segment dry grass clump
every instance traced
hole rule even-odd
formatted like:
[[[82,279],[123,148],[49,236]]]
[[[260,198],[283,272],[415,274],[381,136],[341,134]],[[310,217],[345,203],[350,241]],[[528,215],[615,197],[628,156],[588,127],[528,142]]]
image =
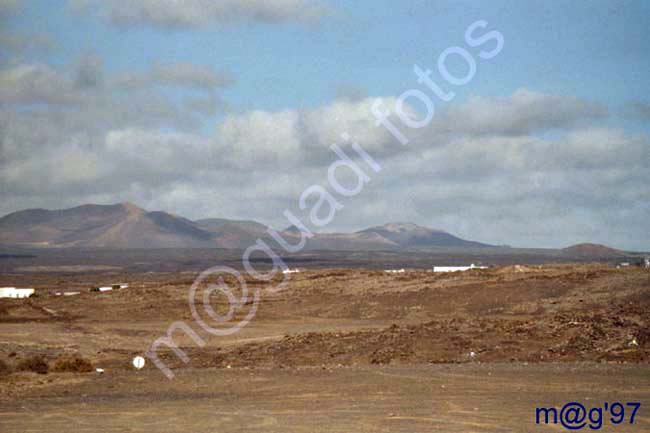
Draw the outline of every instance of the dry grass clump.
[[[83,373],[92,372],[94,368],[91,362],[85,358],[75,354],[76,355],[64,355],[58,358],[55,362],[52,370],[55,372],[62,372]]]
[[[16,369],[19,371],[29,371],[34,372],[40,374],[48,374],[49,366],[47,362],[44,357],[36,355],[38,356],[33,356],[24,359],[19,362]]]
[[[0,376],[4,376],[10,374],[12,371],[11,367],[5,361],[1,360],[0,361]]]

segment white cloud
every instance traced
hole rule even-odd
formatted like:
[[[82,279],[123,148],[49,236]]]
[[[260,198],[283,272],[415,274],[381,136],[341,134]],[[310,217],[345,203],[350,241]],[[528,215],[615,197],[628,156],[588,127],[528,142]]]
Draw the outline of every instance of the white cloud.
[[[299,115],[294,111],[287,111],[272,113],[261,111],[255,111],[245,114],[227,116],[219,127],[217,140],[222,143],[223,147],[230,150],[233,163],[250,166],[258,164],[281,163],[293,165],[300,160],[302,151],[301,146],[301,139],[299,131]]]
[[[328,8],[315,0],[176,0],[72,0],[70,2],[74,8],[85,7],[98,7],[107,13],[114,24],[122,26],[136,26],[147,25],[159,28],[170,29],[179,29],[206,26],[217,23],[221,25],[230,24],[241,21],[253,21],[266,23],[297,22],[308,23],[316,21],[328,13]]]
[[[41,103],[52,104],[67,104],[79,101],[74,92],[74,87],[70,81],[50,67],[42,64],[19,64],[0,70],[0,103],[35,104]]]
[[[14,52],[21,53],[33,50],[44,50],[52,47],[54,43],[47,35],[39,33],[12,33],[0,31],[0,47],[7,52]]]
[[[354,101],[339,99],[318,108],[307,110],[288,110],[276,112],[255,111],[243,114],[227,116],[218,129],[217,141],[225,147],[232,150],[232,161],[234,165],[249,166],[264,163],[276,163],[286,168],[301,163],[312,165],[328,160],[333,154],[329,147],[336,142],[341,148],[350,148],[351,144],[341,139],[341,134],[347,133],[368,151],[380,155],[386,155],[405,150],[393,141],[389,131],[377,126],[369,108],[380,98],[367,98],[362,100]],[[394,103],[395,98],[383,98],[384,103]]]
[[[154,66],[145,74],[129,74],[140,78],[124,86],[124,74],[104,76],[101,56],[86,54],[68,68],[53,68],[47,65],[23,63],[0,66],[0,107],[8,108],[0,117],[11,120],[8,126],[14,131],[19,130],[28,135],[40,134],[30,124],[38,124],[38,130],[48,129],[55,137],[81,133],[102,133],[108,130],[129,127],[157,127],[181,129],[196,128],[200,126],[201,116],[211,115],[227,106],[218,93],[233,81],[228,75],[204,66],[185,63]],[[180,103],[163,88],[169,84],[185,86],[182,90],[187,99]]]
[[[556,129],[567,129],[605,117],[607,113],[604,107],[599,104],[582,100],[575,97],[550,95],[534,92],[527,89],[519,89],[509,96],[505,97],[473,97],[466,103],[456,108],[452,108],[435,119],[433,126],[440,132],[456,132],[476,134],[511,134],[516,135],[527,134],[532,132]]]
[[[178,63],[156,64],[152,65],[148,71],[141,73],[127,73],[119,75],[115,80],[117,85],[129,89],[135,89],[157,85],[171,85],[191,87],[201,90],[212,90],[229,86],[234,83],[234,78],[224,72],[215,71],[212,67],[185,62],[176,62]]]
[[[85,81],[98,85],[78,87],[75,73],[67,74],[44,66],[22,65],[1,72],[0,90],[14,101],[0,110],[0,183],[3,187],[0,213],[26,207],[60,207],[93,201],[112,202],[130,200],[153,209],[165,209],[191,218],[221,216],[258,219],[278,226],[284,225],[282,210],[294,206],[301,192],[310,184],[327,182],[327,166],[337,157],[328,148],[335,142],[348,149],[339,136],[348,131],[384,167],[360,193],[347,201],[330,229],[354,229],[391,220],[405,220],[450,230],[456,234],[492,243],[508,242],[526,246],[560,246],[584,240],[599,241],[622,247],[638,248],[650,242],[646,226],[650,200],[646,179],[650,166],[650,139],[645,135],[634,136],[617,129],[575,126],[603,113],[581,100],[522,92],[504,98],[477,98],[440,115],[441,119],[457,119],[444,131],[436,119],[433,126],[417,131],[410,146],[401,146],[384,128],[376,126],[370,108],[377,98],[341,98],[319,107],[304,110],[256,111],[226,115],[213,136],[203,136],[189,130],[181,131],[186,114],[147,84],[136,91],[116,91],[115,77],[90,73]],[[551,138],[526,134],[550,129],[561,129]],[[41,87],[43,76],[48,77],[54,93]],[[572,121],[560,121],[552,111],[572,117]],[[394,106],[395,98],[382,99],[387,108]],[[44,107],[23,106],[37,102]],[[627,230],[609,229],[622,226]]]
[[[38,154],[28,159],[12,160],[10,164],[3,164],[0,168],[0,180],[5,186],[7,193],[13,193],[29,195],[41,195],[53,192],[57,194],[68,189],[94,182],[108,175],[112,169],[108,161],[102,159],[102,154],[89,149],[74,139],[54,147],[41,148]]]
[[[446,170],[451,170],[460,163],[465,164],[469,161],[479,169],[498,165],[506,152],[511,156],[511,164],[524,164],[523,158],[517,161],[513,158],[526,152],[546,159],[547,147],[536,149],[531,147],[535,140],[531,137],[527,142],[507,139],[550,130],[568,130],[602,117],[607,112],[599,105],[574,98],[540,94],[522,89],[507,97],[491,98],[473,98],[461,105],[439,113],[428,126],[419,130],[409,130],[393,115],[393,123],[411,139],[411,146],[403,147],[384,127],[378,126],[370,108],[380,100],[386,108],[394,108],[396,101],[395,97],[355,99],[339,98],[323,106],[306,110],[289,110],[275,113],[259,111],[227,116],[219,130],[218,139],[234,150],[233,161],[242,167],[270,161],[288,166],[298,163],[319,164],[331,157],[330,145],[336,143],[345,149],[351,146],[340,137],[344,132],[351,136],[369,152],[380,158],[409,151],[428,152],[453,142],[457,152],[449,153],[444,157]],[[577,148],[585,138],[575,135],[567,149]],[[602,153],[594,149],[575,150],[580,154],[590,152],[589,161]],[[564,150],[554,150],[554,154],[569,157]],[[457,155],[463,155],[460,162],[455,162]],[[406,106],[406,110],[414,112],[415,108]],[[463,174],[472,177],[471,170]],[[534,161],[526,161],[530,166]]]
[[[104,156],[107,161],[129,178],[145,179],[150,176],[159,180],[161,176],[172,176],[170,178],[187,177],[187,172],[199,170],[203,164],[211,155],[211,151],[208,141],[196,135],[171,132],[161,132],[130,128],[119,130],[112,130],[107,133],[102,148],[96,151]],[[214,169],[220,164],[213,164]]]
[[[563,141],[543,149],[538,156],[539,164],[548,167],[571,169],[623,168],[631,171],[640,167],[647,167],[650,163],[650,150],[648,140],[646,136],[630,137],[622,129],[598,128],[590,128],[570,132]]]
[[[341,133],[347,133],[366,149],[381,154],[398,152],[400,147],[386,129],[376,126],[376,120],[371,113],[371,108],[375,102],[381,101],[388,106],[394,106],[397,100],[393,97],[381,98],[369,98],[354,100],[342,98],[322,107],[304,113],[304,124],[307,148],[314,151],[328,149],[332,143],[337,143],[344,147],[350,147],[341,143]]]

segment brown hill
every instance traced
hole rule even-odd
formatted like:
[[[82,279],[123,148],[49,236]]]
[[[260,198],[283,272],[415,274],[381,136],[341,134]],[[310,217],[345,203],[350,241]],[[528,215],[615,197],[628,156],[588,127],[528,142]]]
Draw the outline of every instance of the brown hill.
[[[424,227],[411,223],[389,223],[384,225],[369,228],[359,232],[356,234],[373,235],[380,236],[389,241],[402,248],[450,247],[489,247],[489,245],[477,242],[464,240],[442,230],[437,230]]]
[[[62,210],[31,209],[15,212],[0,218],[0,244],[45,247],[161,248],[200,248],[207,247],[243,249],[254,244],[259,237],[273,246],[278,245],[267,232],[268,227],[254,221],[247,221],[213,218],[194,221],[162,211],[148,211],[128,202],[111,205],[97,205],[89,204]],[[367,251],[451,247],[482,247],[487,245],[462,239],[440,230],[434,230],[409,223],[390,223],[353,233],[316,233],[305,246],[309,250],[354,250]],[[301,241],[301,233],[297,228],[291,227],[280,233],[289,244],[296,245]]]
[[[418,249],[454,247],[488,247],[489,245],[462,239],[441,230],[436,230],[424,227],[411,223],[387,223],[387,224],[370,228],[352,233],[317,233],[310,241],[307,248],[312,249],[337,250],[373,250]],[[300,230],[295,227],[290,227],[281,234],[291,243],[297,243],[300,238]]]
[[[356,232],[358,233],[315,233],[306,245],[306,249],[313,250],[355,250],[370,251],[391,250],[399,248],[398,244],[377,234]],[[282,232],[282,235],[289,244],[297,244],[301,240],[300,232],[297,228],[292,227]]]
[[[268,227],[263,224],[254,221],[222,219],[223,218],[210,218],[195,221],[196,225],[203,230],[210,232],[213,236],[216,245],[221,248],[245,248],[255,243],[258,238],[267,238],[266,231]]]
[[[83,205],[69,209],[57,210],[32,209],[12,213],[0,219],[0,243],[33,246],[138,248],[193,247],[214,246],[212,234],[196,226],[192,221],[163,212],[148,212],[130,203],[123,203],[112,205]]]
[[[583,257],[603,258],[624,256],[626,254],[621,251],[601,244],[587,243],[581,243],[563,249],[562,252],[567,255]]]

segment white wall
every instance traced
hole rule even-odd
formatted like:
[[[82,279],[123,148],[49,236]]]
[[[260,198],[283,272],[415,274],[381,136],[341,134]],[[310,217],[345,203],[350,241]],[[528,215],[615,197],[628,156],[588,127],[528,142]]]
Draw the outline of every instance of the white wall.
[[[472,269],[487,269],[487,267],[485,266],[476,266],[473,264],[469,265],[471,266],[434,266],[433,268],[433,272],[453,272],[466,271]]]
[[[0,289],[0,298],[28,298],[34,293],[34,289],[30,288],[20,289],[13,287],[4,287]]]

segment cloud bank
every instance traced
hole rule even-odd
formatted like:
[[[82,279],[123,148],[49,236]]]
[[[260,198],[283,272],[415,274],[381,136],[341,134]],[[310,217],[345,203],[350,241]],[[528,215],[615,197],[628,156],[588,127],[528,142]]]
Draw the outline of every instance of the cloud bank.
[[[450,230],[457,234],[491,243],[508,242],[525,246],[562,246],[585,240],[600,241],[627,248],[648,248],[647,216],[650,212],[650,193],[645,181],[650,168],[649,137],[597,125],[608,115],[605,108],[590,101],[520,89],[508,96],[475,97],[440,112],[425,129],[405,131],[412,139],[409,146],[401,146],[385,129],[377,126],[370,109],[379,97],[337,98],[319,107],[301,110],[226,112],[211,132],[196,132],[209,119],[196,101],[219,97],[221,91],[237,82],[230,74],[197,64],[154,64],[146,71],[105,74],[102,59],[90,53],[63,70],[35,63],[5,65],[0,71],[0,178],[2,193],[1,213],[29,207],[65,207],[87,202],[107,203],[130,200],[152,209],[164,209],[192,217],[221,216],[257,219],[272,224],[283,224],[282,210],[293,207],[302,190],[313,183],[326,183],[327,166],[337,158],[328,147],[335,142],[348,151],[351,145],[340,138],[345,131],[385,167],[337,216],[335,229],[354,229],[391,220],[410,221]],[[394,106],[395,97],[380,98],[388,106]],[[168,94],[170,87],[183,90],[173,97]]]
[[[118,26],[127,27],[149,26],[161,29],[173,30],[206,27],[212,25],[228,25],[246,21],[273,24],[292,22],[307,24],[314,23],[329,13],[329,8],[314,0],[183,0],[71,0],[70,4],[75,9],[83,9],[98,8],[109,18],[110,22]]]

